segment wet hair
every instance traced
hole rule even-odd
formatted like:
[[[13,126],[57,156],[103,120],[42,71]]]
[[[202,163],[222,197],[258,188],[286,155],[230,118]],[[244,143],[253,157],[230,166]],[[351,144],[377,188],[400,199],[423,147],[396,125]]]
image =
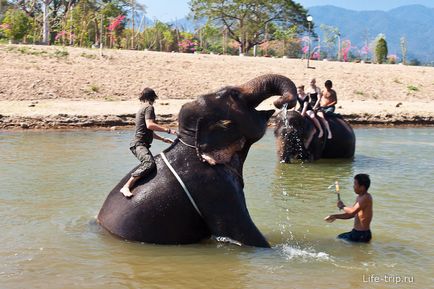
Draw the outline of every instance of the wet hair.
[[[354,179],[358,181],[359,186],[364,186],[366,190],[368,190],[370,186],[371,180],[370,182],[370,178],[368,174],[358,174],[354,176]]]
[[[330,87],[331,89],[332,85],[333,85],[331,80],[327,80],[326,82],[325,80],[325,87]]]
[[[144,88],[139,97],[139,100],[142,101],[147,101],[154,102],[158,97],[153,89],[147,87],[145,88]]]
[[[303,85],[301,85],[296,88],[304,90],[305,86]]]

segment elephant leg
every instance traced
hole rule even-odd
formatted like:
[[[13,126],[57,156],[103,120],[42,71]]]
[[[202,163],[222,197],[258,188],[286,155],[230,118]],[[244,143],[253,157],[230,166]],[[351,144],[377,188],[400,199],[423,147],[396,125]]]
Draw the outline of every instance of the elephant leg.
[[[213,236],[220,237],[228,237],[233,240],[240,242],[242,245],[269,248],[270,246],[268,242],[256,226],[250,216],[245,204],[240,204],[236,202],[234,204],[228,203],[224,204],[226,210],[224,214],[221,214],[222,211],[213,213],[211,218],[207,218],[207,223]],[[214,207],[222,209],[219,205],[214,206]],[[233,195],[233,192],[229,193]]]

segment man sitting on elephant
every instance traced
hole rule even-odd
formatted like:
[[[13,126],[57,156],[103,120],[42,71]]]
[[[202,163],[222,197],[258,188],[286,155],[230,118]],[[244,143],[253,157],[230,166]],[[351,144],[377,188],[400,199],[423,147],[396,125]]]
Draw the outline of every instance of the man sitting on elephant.
[[[154,138],[167,143],[172,143],[172,139],[161,137],[153,132],[156,131],[165,132],[169,134],[176,134],[176,131],[172,130],[169,128],[165,128],[155,123],[155,114],[153,104],[158,97],[153,89],[149,88],[145,88],[142,92],[138,99],[143,103],[143,105],[136,115],[136,129],[134,138],[130,144],[130,149],[135,156],[140,160],[141,164],[132,174],[130,178],[120,190],[121,193],[126,197],[132,197],[133,195],[130,190],[130,189],[138,179],[155,169],[155,161],[149,149]]]
[[[320,95],[318,103],[316,108],[318,109],[317,111],[317,115],[322,121],[325,126],[328,133],[327,137],[328,139],[332,139],[332,135],[328,121],[325,118],[325,114],[329,113],[333,113],[335,110],[335,106],[337,102],[337,98],[336,93],[332,88],[332,81],[328,79],[325,83],[325,85],[326,91]]]
[[[320,99],[320,111],[326,113],[334,113],[335,109],[335,105],[337,104],[337,96],[336,92],[333,88],[332,90],[332,85],[333,85],[331,80],[327,80],[324,85],[325,85],[326,90],[322,95]]]

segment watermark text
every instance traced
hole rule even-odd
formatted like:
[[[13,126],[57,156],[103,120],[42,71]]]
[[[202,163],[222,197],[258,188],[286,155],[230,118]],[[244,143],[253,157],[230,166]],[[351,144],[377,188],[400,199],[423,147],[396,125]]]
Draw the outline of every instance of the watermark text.
[[[404,276],[391,274],[377,275],[379,274],[372,274],[366,275],[364,274],[362,278],[363,283],[391,283],[395,284],[406,283],[414,283],[415,281],[414,276],[408,275]]]

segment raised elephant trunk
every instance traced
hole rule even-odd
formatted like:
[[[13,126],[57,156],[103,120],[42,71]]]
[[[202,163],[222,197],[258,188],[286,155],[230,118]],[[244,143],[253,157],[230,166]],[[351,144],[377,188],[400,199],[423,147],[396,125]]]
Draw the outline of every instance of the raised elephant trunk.
[[[244,84],[240,86],[240,88],[243,94],[243,100],[248,104],[253,107],[257,107],[261,102],[270,97],[276,95],[282,96],[273,103],[277,108],[281,108],[284,104],[288,103],[288,108],[292,108],[296,105],[297,97],[297,92],[295,84],[288,78],[284,76],[280,75],[272,74],[268,74],[253,79]]]

